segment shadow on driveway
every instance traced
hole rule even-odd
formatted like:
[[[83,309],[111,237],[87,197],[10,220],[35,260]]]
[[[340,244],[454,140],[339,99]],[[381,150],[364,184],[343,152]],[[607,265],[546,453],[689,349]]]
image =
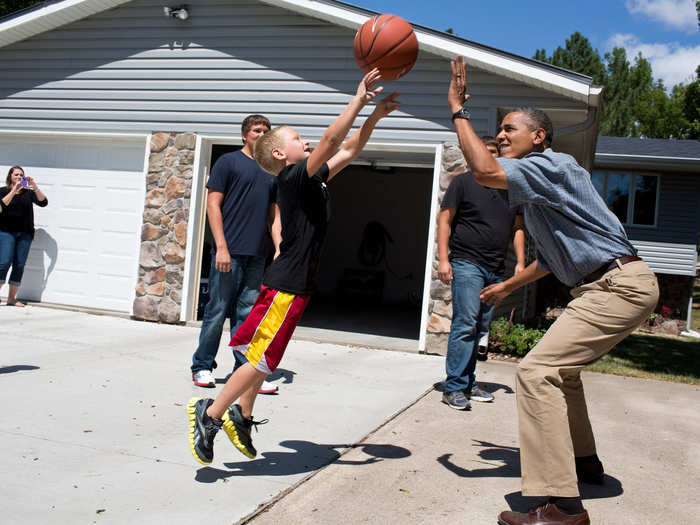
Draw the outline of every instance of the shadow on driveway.
[[[240,476],[285,476],[315,471],[333,462],[338,465],[366,465],[379,462],[388,459],[398,459],[410,456],[412,452],[402,447],[385,444],[318,444],[307,441],[293,440],[288,440],[279,443],[284,447],[292,450],[292,452],[263,452],[257,459],[239,462],[225,463],[226,467],[233,470],[227,470],[205,467],[198,470],[194,480],[203,483],[212,483],[222,479]],[[363,460],[348,460],[338,459],[342,456],[337,449],[348,449],[359,448],[369,457]]]

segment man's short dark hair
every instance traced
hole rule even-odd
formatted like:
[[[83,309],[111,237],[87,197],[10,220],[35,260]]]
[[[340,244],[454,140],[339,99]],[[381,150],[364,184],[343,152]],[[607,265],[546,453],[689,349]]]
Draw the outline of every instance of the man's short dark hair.
[[[257,114],[253,114],[246,117],[243,121],[241,127],[242,134],[245,135],[253,127],[261,124],[267,126],[268,130],[272,127],[270,122],[268,118],[262,115]]]
[[[480,138],[483,144],[487,146],[492,145],[496,147],[500,154],[500,146],[498,140],[494,137],[489,135],[485,135],[481,137]]]
[[[543,111],[533,107],[526,106],[514,109],[513,112],[523,113],[527,117],[531,124],[529,128],[532,131],[540,128],[544,129],[546,134],[545,141],[545,146],[550,146],[553,140],[553,126],[551,120],[547,114]]]

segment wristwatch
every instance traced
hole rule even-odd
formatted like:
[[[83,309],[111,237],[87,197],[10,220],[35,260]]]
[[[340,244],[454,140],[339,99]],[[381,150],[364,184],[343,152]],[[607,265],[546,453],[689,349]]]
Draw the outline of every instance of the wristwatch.
[[[462,107],[462,108],[454,113],[453,114],[451,118],[451,119],[453,123],[456,118],[463,118],[469,120],[470,120],[471,116],[470,112],[466,107]]]

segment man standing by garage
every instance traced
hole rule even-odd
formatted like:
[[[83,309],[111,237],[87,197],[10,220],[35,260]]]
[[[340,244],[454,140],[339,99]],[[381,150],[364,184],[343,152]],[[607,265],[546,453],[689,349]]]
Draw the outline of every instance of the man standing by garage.
[[[270,229],[276,256],[281,242],[281,227],[279,209],[277,202],[277,181],[275,177],[261,169],[253,158],[253,147],[258,138],[271,129],[270,121],[262,115],[250,115],[243,120],[241,130],[244,146],[240,150],[222,155],[215,163],[208,181],[207,215],[214,242],[209,280],[209,301],[205,308],[198,346],[193,356],[191,370],[194,384],[201,387],[215,388],[213,370],[225,319],[229,318],[231,336],[247,317],[259,293],[265,266],[266,227]],[[277,385],[264,381],[260,393],[274,393],[277,389]],[[247,361],[243,355],[234,351],[235,365],[234,370]]]
[[[484,287],[502,281],[505,268],[505,257],[511,237],[517,261],[514,272],[518,273],[525,268],[524,248],[525,244],[522,216],[509,208],[507,193],[501,190],[484,187],[477,183],[469,172],[465,172],[454,177],[444,195],[438,219],[438,278],[445,284],[452,285],[452,306],[453,312],[446,357],[446,379],[442,382],[443,391],[442,402],[456,410],[470,410],[470,401],[493,402],[494,396],[477,385],[475,373],[478,347],[481,341],[488,333],[493,307],[482,303],[479,294]],[[482,137],[482,141],[495,158],[499,156],[492,137]]]
[[[466,92],[466,74],[462,56],[452,63],[452,77],[448,93],[448,104],[453,115],[461,149],[469,163],[475,180],[484,186],[508,190],[510,206],[522,205],[525,221],[537,247],[537,259],[522,272],[503,282],[486,287],[480,294],[486,304],[501,300],[515,290],[552,272],[560,281],[572,287],[573,299],[540,341],[519,364],[516,378],[522,482],[522,495],[546,498],[540,506],[528,513],[506,511],[499,515],[499,525],[590,525],[590,520],[580,498],[578,482],[604,483],[604,477],[588,415],[581,375],[582,369],[605,355],[645,320],[658,302],[658,285],[655,275],[637,255],[617,217],[610,211],[593,186],[590,175],[569,155],[552,151],[553,125],[545,112],[532,108],[519,108],[505,115],[498,136],[502,158],[494,160],[475,134],[463,105],[470,97]]]

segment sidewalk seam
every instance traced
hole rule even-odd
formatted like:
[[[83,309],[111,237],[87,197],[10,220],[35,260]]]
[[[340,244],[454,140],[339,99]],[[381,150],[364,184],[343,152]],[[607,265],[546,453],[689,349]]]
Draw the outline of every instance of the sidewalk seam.
[[[283,490],[266,502],[261,503],[258,508],[234,524],[235,525],[245,525],[249,523],[259,515],[267,511],[282,499],[293,492],[321,472],[338,461],[345,455],[362,443],[366,441],[369,437],[381,429],[420,401],[433,391],[435,390],[433,385],[406,406],[400,409],[375,428],[371,430],[359,440],[349,445],[339,456],[329,463],[318,469],[312,472],[291,486]]]

